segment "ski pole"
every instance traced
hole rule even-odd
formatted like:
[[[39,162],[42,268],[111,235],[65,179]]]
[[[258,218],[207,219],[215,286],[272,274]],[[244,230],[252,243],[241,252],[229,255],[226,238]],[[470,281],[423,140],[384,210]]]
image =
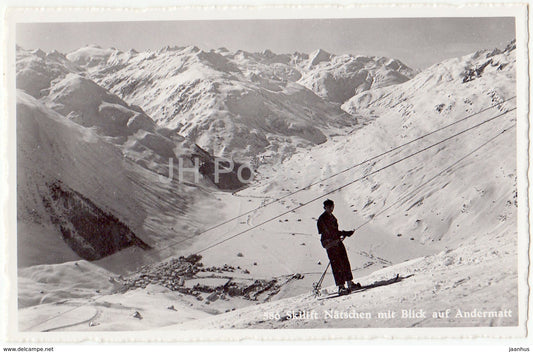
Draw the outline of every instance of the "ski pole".
[[[316,295],[320,295],[321,286],[324,279],[325,275],[331,264],[331,262],[328,262],[328,264],[325,270],[321,276],[318,282],[313,285],[314,287],[314,292]]]

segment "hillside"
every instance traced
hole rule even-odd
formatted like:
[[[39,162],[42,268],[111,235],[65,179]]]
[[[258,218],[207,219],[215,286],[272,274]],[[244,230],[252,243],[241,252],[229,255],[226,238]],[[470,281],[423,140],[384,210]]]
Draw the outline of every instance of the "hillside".
[[[295,152],[297,148],[313,146],[325,142],[329,136],[340,133],[356,126],[356,117],[346,114],[338,105],[356,93],[375,86],[384,86],[402,82],[412,77],[412,70],[397,61],[385,58],[370,58],[329,55],[327,60],[320,61],[306,54],[276,54],[267,50],[260,53],[251,53],[243,51],[229,52],[223,48],[207,52],[195,47],[166,47],[155,52],[127,53],[116,51],[99,51],[98,59],[92,59],[97,65],[88,67],[89,74],[95,81],[132,104],[140,105],[161,125],[176,131],[193,140],[203,148],[217,155],[232,156],[241,160],[249,160],[263,154],[267,158],[277,160]],[[82,64],[89,48],[82,48],[66,56]],[[349,94],[340,101],[339,90]]]
[[[345,240],[356,278],[363,284],[378,286],[344,297],[317,301],[309,292],[284,299],[170,327],[167,330],[198,328],[291,328],[350,327],[513,326],[517,324],[517,224],[515,99],[515,71],[514,42],[505,49],[482,51],[428,68],[409,81],[393,87],[370,90],[355,96],[345,105],[372,123],[348,136],[339,136],[311,150],[296,154],[270,173],[268,181],[238,193],[243,197],[262,194],[285,198],[289,191],[302,190],[282,201],[290,209],[355,180],[362,180],[329,195],[337,204],[335,212],[342,228],[358,228],[355,237]],[[321,213],[317,201],[283,217],[263,230],[249,233],[255,238],[286,229],[314,234],[313,223],[298,224],[298,220]],[[269,244],[291,269],[298,271],[305,265],[311,269],[311,258],[321,257],[308,246],[296,250],[298,259],[290,259],[294,252],[287,241],[283,247]],[[388,150],[469,116],[466,120],[328,180],[320,180]],[[327,316],[336,313],[369,313],[370,319],[334,319]],[[466,318],[461,312],[497,312],[500,317]],[[402,309],[427,312],[424,316],[401,319]],[[421,150],[481,123],[480,126],[425,151]],[[326,291],[335,292],[335,288],[327,274]],[[256,224],[261,220],[263,210],[255,213]],[[396,312],[397,318],[382,318],[390,312]],[[228,249],[236,239],[218,246]],[[418,151],[422,151],[404,161],[392,164]],[[399,282],[389,282],[397,274],[401,275]],[[371,275],[360,269],[369,264]],[[306,284],[317,280],[320,270]],[[489,122],[483,122],[496,116],[501,116]],[[380,264],[388,267],[377,271]],[[309,189],[305,188],[308,184],[317,184]],[[300,172],[302,165],[306,165],[305,172]],[[283,211],[281,206],[272,215]],[[449,317],[443,318],[447,308]]]
[[[298,154],[283,163],[283,167],[273,172],[268,182],[257,188],[273,194],[283,195],[285,189],[300,189],[316,180],[341,171],[355,164],[471,115],[469,119],[378,159],[313,187],[312,194],[325,192],[378,169],[394,161],[499,114],[513,109],[516,103],[514,46],[510,46],[499,54],[488,50],[438,64],[418,74],[414,79],[394,87],[373,90],[357,95],[345,104],[346,109],[353,109],[373,123],[349,136],[340,136],[312,150]],[[398,233],[424,243],[445,240],[447,235],[453,237],[453,244],[461,243],[466,232],[460,222],[472,223],[472,216],[481,213],[499,214],[506,218],[510,205],[515,205],[516,171],[515,133],[508,133],[478,153],[484,157],[452,169],[449,173],[455,177],[445,182],[437,180],[419,189],[422,184],[441,170],[503,130],[512,126],[516,114],[512,112],[477,129],[374,175],[370,176],[337,194],[332,195],[343,201],[359,215],[367,219],[397,201],[402,202],[387,210],[388,217],[375,219],[384,228],[393,228]],[[464,72],[483,65],[488,66],[478,76],[465,82]],[[495,216],[490,223],[481,222],[483,228],[476,228],[476,232],[490,229],[500,223]],[[307,165],[305,174],[293,174],[303,164]],[[439,190],[445,186],[445,193]]]
[[[334,328],[373,328],[513,326],[518,324],[516,255],[516,232],[500,227],[489,234],[473,238],[458,248],[443,251],[431,256],[419,258],[378,271],[359,279],[363,286],[370,287],[343,297],[328,298],[327,292],[336,293],[336,286],[327,287],[322,297],[317,298],[308,293],[259,305],[255,305],[234,311],[167,327],[165,331],[179,331],[189,329],[293,329]],[[485,313],[486,317],[467,316],[473,312]],[[494,271],[494,267],[515,268],[507,271]],[[397,282],[392,281],[398,273],[400,277]]]
[[[302,67],[303,75],[299,82],[313,91],[320,96],[330,101],[342,104],[355,95],[361,92],[394,85],[407,81],[415,76],[416,72],[398,60],[382,57],[371,57],[347,55],[333,55],[323,50],[317,50],[310,55],[308,66]]]
[[[214,199],[209,192],[243,186],[233,173],[225,174],[217,184],[213,183],[213,157],[183,137],[157,126],[139,107],[131,106],[89,80],[73,73],[67,73],[62,77],[55,78],[47,93],[38,100],[21,90],[17,94],[17,160],[18,176],[19,266],[50,263],[60,263],[80,257],[93,260],[106,256],[132,244],[141,244],[143,250],[166,241],[189,237],[189,226],[197,227],[206,222],[186,213],[188,208],[206,199]],[[170,182],[165,181],[169,173],[169,158],[182,159],[185,167],[192,167],[196,157],[203,164],[198,184],[194,184],[195,176],[187,172],[179,179],[178,163],[174,164],[175,176]],[[153,261],[152,254],[141,253],[129,257],[120,270],[125,270],[146,260]],[[116,246],[104,241],[124,242]],[[33,245],[34,241],[40,242],[40,248]],[[60,240],[66,241],[72,252]],[[158,259],[164,253],[154,253]],[[90,245],[94,238],[100,238]]]
[[[155,53],[116,52],[94,48],[65,56],[88,74],[71,73],[53,82],[51,92],[39,100],[20,92],[21,110],[32,124],[52,124],[27,130],[44,131],[38,156],[50,158],[51,170],[27,156],[27,175],[47,178],[60,172],[61,181],[102,209],[113,208],[113,214],[153,251],[143,251],[133,237],[126,235],[126,249],[105,258],[91,262],[65,257],[62,264],[42,263],[20,269],[20,325],[23,330],[111,330],[215,328],[302,328],[327,327],[508,326],[517,325],[517,282],[516,99],[515,51],[513,43],[503,50],[488,50],[443,62],[394,85],[369,87],[341,104],[323,98],[335,90],[318,93],[302,86],[303,72],[280,70],[286,65],[327,68],[339,59],[319,50],[315,55],[235,52],[219,49],[207,53],[195,48],[167,48]],[[203,123],[192,119],[189,126],[170,126],[158,111],[149,85],[169,85],[188,73],[197,78],[200,86],[212,84],[214,75],[223,82],[212,95],[226,106],[244,101],[221,89],[231,83],[261,96],[251,107],[269,101],[268,109],[293,109],[296,122],[300,106],[319,111],[340,111],[333,122],[307,120],[287,137],[309,140],[296,147],[280,136],[287,126],[269,130],[284,147],[284,157],[257,164],[259,178],[246,188],[229,193],[213,187],[206,176],[200,185],[160,183],[154,170],[166,159],[153,145],[136,157],[126,157],[130,143],[146,132],[173,144],[173,154],[190,153],[195,137],[184,132]],[[316,232],[316,219],[322,211],[321,201],[328,197],[334,200],[341,229],[357,228],[356,234],[345,242],[356,280],[375,287],[345,297],[317,300],[309,292],[328,264]],[[510,311],[510,316],[478,319],[450,318],[378,319],[379,313],[402,309],[446,310],[452,306],[463,310]],[[335,319],[290,319],[282,316],[289,310],[322,314],[332,309],[370,313],[370,320]],[[259,149],[244,131],[244,145],[221,138],[217,143],[239,154],[270,156],[272,143]],[[62,98],[79,86],[94,88],[100,98],[86,107]],[[121,132],[135,113],[153,117],[153,131]],[[263,70],[265,62],[288,75],[272,87],[273,77],[241,78],[253,69]],[[190,109],[204,109],[205,91],[198,95],[177,94]],[[117,270],[142,252],[153,257],[135,270]],[[120,92],[120,88],[129,86],[118,77],[136,77],[146,86]],[[234,130],[213,115],[205,118],[233,138]],[[386,59],[382,64],[390,65],[407,78],[411,73],[400,64]],[[331,273],[326,274],[323,293],[334,291]],[[241,116],[246,128],[265,119]],[[110,159],[110,167],[89,168],[98,160]],[[169,67],[184,69],[165,82]],[[32,195],[31,185],[41,183],[31,180],[21,185]],[[305,126],[320,131],[326,139],[314,141],[316,134]],[[145,78],[149,71],[159,75],[152,83]],[[105,121],[110,104],[113,112],[113,122]],[[279,313],[281,318],[268,319],[264,312]],[[163,57],[172,60],[172,65],[162,65]],[[146,92],[146,105],[142,104],[140,92]],[[267,125],[255,125],[258,132],[267,129]],[[64,289],[77,282],[70,295]],[[126,187],[117,192],[103,187]],[[388,282],[399,273],[399,282]],[[119,202],[113,197],[132,197]],[[21,145],[33,146],[30,138]],[[207,141],[217,140],[208,132]],[[227,218],[227,223],[211,228]],[[89,174],[80,181],[74,177]],[[80,281],[79,272],[87,273]],[[116,170],[127,172],[123,177]]]

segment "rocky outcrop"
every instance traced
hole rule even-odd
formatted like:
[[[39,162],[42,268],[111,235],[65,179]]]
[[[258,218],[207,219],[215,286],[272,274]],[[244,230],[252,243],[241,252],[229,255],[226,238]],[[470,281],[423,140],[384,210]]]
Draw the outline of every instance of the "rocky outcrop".
[[[92,201],[58,181],[48,185],[48,194],[41,199],[50,216],[51,221],[59,230],[63,239],[71,249],[82,258],[90,261],[100,259],[132,245],[148,250],[150,246],[137,237],[125,224],[113,215],[99,208]]]

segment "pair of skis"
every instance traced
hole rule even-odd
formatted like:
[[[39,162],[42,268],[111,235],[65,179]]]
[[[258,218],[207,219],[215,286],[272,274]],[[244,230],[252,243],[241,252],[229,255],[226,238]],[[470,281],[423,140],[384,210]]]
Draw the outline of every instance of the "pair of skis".
[[[397,275],[392,279],[375,282],[371,284],[363,286],[357,289],[351,290],[347,295],[352,293],[364,291],[376,287],[388,285],[401,281],[406,278],[413,276],[411,275],[406,277],[402,277],[401,278],[399,274],[395,274]],[[317,298],[317,299],[321,300],[325,299],[336,298],[342,296],[337,293],[331,294],[321,298],[318,298],[322,295],[321,290],[321,285],[327,269],[326,270],[318,282],[313,284],[313,292]]]
[[[399,274],[395,274],[397,275],[392,279],[378,282],[374,282],[373,284],[367,285],[350,291],[348,294],[355,292],[363,291],[371,288],[391,284],[400,281],[405,278],[401,278]],[[318,298],[322,295],[322,284],[326,274],[328,270],[331,265],[331,261],[329,261],[327,266],[322,274],[320,278],[317,282],[313,283],[313,292],[314,296]],[[337,294],[332,294],[320,299],[326,299],[331,298],[340,297],[339,293],[335,293]],[[345,241],[343,240],[347,237],[341,237],[341,241]],[[410,275],[406,277],[413,276]]]

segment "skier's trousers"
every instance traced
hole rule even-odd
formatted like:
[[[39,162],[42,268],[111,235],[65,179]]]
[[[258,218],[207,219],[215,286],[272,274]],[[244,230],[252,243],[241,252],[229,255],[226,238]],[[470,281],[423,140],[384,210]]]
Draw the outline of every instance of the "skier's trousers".
[[[327,249],[327,253],[330,260],[335,282],[337,286],[343,286],[347,282],[353,280],[353,278],[350,265],[345,247],[343,243],[339,241],[339,243],[331,248]]]

